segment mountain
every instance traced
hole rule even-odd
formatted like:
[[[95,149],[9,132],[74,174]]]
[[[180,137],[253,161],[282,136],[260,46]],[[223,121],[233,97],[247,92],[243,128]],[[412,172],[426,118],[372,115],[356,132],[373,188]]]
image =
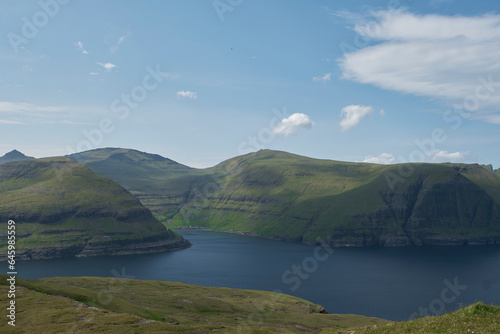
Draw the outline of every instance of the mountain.
[[[318,242],[318,238],[335,246],[364,246],[451,245],[500,243],[500,177],[480,165],[456,164],[427,164],[423,163],[388,165],[356,163],[314,159],[279,151],[263,150],[227,160],[212,168],[198,170],[176,165],[151,168],[148,175],[141,174],[144,165],[151,166],[151,156],[128,149],[124,155],[141,156],[143,160],[126,159],[128,164],[123,167],[112,154],[92,164],[86,162],[81,157],[98,156],[100,149],[71,156],[81,161],[97,173],[113,178],[139,197],[144,205],[150,208],[161,221],[171,228],[201,227],[313,244]]]
[[[70,256],[112,255],[156,252],[188,247],[189,243],[177,234],[167,229],[128,191],[113,181],[94,173],[81,164],[64,157],[36,159],[0,164],[0,220],[2,240],[0,244],[1,260],[5,260],[7,244],[7,222],[13,219],[16,223],[16,259],[37,259]]]
[[[186,196],[195,185],[210,177],[205,171],[191,168],[155,154],[150,154],[129,149],[113,148],[97,149],[67,156],[82,164],[98,174],[108,177],[126,188],[145,205],[152,210],[157,218],[164,222],[172,218],[186,200]]]
[[[34,157],[31,157],[27,156],[20,152],[16,150],[14,150],[5,154],[4,156],[0,157],[0,164],[17,161],[20,161],[34,159]]]

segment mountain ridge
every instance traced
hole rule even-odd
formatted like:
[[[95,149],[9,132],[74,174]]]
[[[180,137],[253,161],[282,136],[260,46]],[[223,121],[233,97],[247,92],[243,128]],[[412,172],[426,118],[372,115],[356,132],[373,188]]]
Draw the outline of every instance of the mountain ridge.
[[[493,171],[476,164],[439,164],[419,163],[388,165],[346,162],[305,157],[281,151],[263,150],[232,158],[205,169],[151,167],[152,163],[148,162],[150,176],[141,175],[143,163],[127,165],[125,169],[132,171],[126,175],[120,171],[120,164],[111,165],[107,159],[87,165],[97,173],[113,178],[134,194],[167,226],[174,228],[198,227],[314,244],[320,238],[335,246],[368,246],[447,245],[500,243],[500,179]],[[91,160],[92,152],[84,152],[69,157]],[[141,178],[129,177],[135,173]],[[133,150],[134,154],[145,154]]]

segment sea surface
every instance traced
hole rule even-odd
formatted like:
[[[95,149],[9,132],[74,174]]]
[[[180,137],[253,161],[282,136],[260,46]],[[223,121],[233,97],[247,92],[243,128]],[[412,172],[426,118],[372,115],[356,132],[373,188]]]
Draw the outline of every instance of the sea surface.
[[[500,306],[500,246],[457,246],[390,248],[381,247],[332,249],[324,247],[269,240],[220,232],[192,230],[179,232],[194,245],[184,250],[155,254],[25,261],[18,262],[17,269],[19,278],[37,278],[63,276],[97,276],[176,281],[207,286],[240,288],[282,292],[306,299],[324,307],[331,313],[358,314],[393,320],[403,320],[429,314],[441,314],[478,301]]]

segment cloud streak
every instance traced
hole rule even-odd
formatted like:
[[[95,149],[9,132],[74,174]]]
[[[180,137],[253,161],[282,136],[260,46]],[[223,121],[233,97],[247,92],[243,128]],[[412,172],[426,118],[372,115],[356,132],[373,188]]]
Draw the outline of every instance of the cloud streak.
[[[27,103],[23,103],[6,101],[0,101],[0,113],[15,113],[38,112],[60,112],[67,111],[67,108],[48,106],[41,106]]]
[[[110,47],[110,52],[113,53],[117,52],[119,50],[119,46],[129,37],[130,37],[130,33],[127,33],[127,34],[120,36],[116,44]]]
[[[103,63],[97,62],[97,64],[103,67],[106,72],[111,71],[113,68],[118,67],[116,65],[109,62],[105,63]]]
[[[322,76],[319,76],[313,77],[313,82],[327,82],[331,80],[331,73],[328,73]]]
[[[181,91],[177,92],[177,97],[180,98],[197,99],[198,97],[196,92],[188,91]]]

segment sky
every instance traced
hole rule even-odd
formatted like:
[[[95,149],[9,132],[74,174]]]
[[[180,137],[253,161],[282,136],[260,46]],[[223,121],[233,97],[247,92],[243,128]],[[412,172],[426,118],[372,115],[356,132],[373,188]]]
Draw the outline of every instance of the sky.
[[[209,167],[229,158],[261,149],[280,150],[315,158],[347,161],[381,163],[424,162],[458,162],[500,165],[500,3],[492,1],[438,0],[331,1],[243,0],[114,1],[104,0],[0,0],[0,156],[14,149],[35,157],[59,156],[101,147],[124,147],[161,155],[192,167]]]

